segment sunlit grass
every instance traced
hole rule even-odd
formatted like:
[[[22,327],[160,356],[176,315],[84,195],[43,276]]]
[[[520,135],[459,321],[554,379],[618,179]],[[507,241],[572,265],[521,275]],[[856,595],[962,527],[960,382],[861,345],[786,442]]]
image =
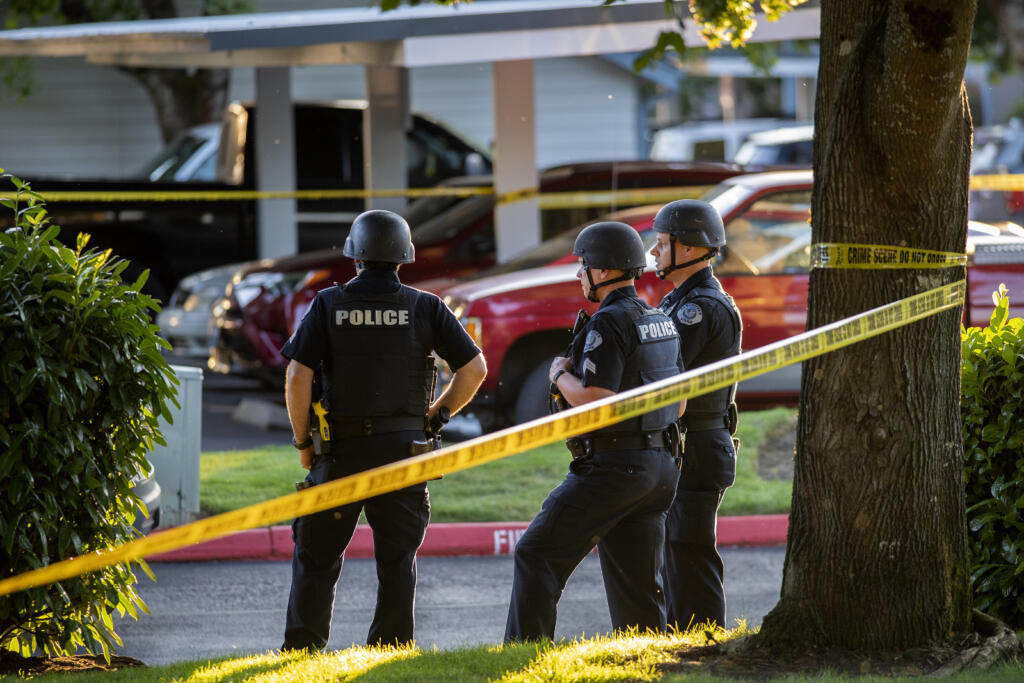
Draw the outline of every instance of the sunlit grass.
[[[424,683],[493,681],[503,683],[549,683],[639,681],[696,682],[733,680],[705,674],[693,648],[708,644],[702,629],[689,632],[665,634],[636,633],[575,639],[556,643],[494,644],[448,650],[405,648],[372,648],[356,646],[323,654],[272,653],[107,672],[74,673],[75,683],[119,682],[156,683],[303,683],[310,681],[377,683],[401,681]],[[944,679],[953,683],[981,682],[1014,683],[1024,679],[1024,664],[1008,662],[991,670],[966,672]],[[911,683],[920,677],[852,677],[828,672],[810,677],[793,675],[769,679],[783,681]],[[742,622],[730,631],[715,634],[721,644],[753,633]],[[64,673],[41,676],[35,679],[43,682],[71,680]],[[684,673],[670,670],[672,665],[685,661],[693,669]],[[7,676],[0,678],[5,683],[24,679]]]
[[[433,522],[502,521],[528,521],[535,515],[546,496],[565,476],[571,456],[560,442],[518,454],[468,470],[453,473],[429,483]],[[270,446],[251,450],[204,453],[201,458],[200,485],[201,507],[207,513],[225,512],[293,492],[295,482],[303,479],[306,473],[299,465],[298,455],[293,448]],[[766,429],[794,414],[791,409],[778,408],[773,410],[741,413],[739,435],[741,446],[738,457],[736,483],[725,496],[721,511],[722,515],[779,513],[789,511],[792,482],[763,480],[757,476],[757,454]]]

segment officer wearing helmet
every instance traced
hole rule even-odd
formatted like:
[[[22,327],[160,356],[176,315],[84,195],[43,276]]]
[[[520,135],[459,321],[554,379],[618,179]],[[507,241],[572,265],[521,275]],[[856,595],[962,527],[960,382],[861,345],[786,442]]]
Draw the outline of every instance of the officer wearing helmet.
[[[573,457],[566,480],[551,493],[515,548],[513,585],[505,636],[506,642],[554,637],[557,603],[570,575],[596,544],[598,549],[613,628],[620,630],[634,627],[659,630],[665,627],[665,609],[661,583],[665,514],[671,502],[678,477],[676,420],[678,407],[673,405],[569,439],[568,445]],[[680,373],[679,343],[675,327],[667,316],[639,299],[633,283],[647,263],[641,238],[632,227],[618,222],[599,222],[582,230],[572,250],[579,260],[578,276],[585,298],[601,305],[572,341],[570,358],[556,357],[550,367],[550,378],[570,406],[577,406]]]
[[[735,385],[687,400],[679,426],[686,436],[682,469],[676,496],[668,515],[666,529],[665,584],[669,624],[685,630],[688,626],[712,622],[723,628],[725,621],[725,600],[722,559],[716,548],[717,512],[725,490],[735,481],[736,444],[732,437],[736,429]],[[739,310],[712,273],[711,261],[726,243],[723,222],[714,206],[699,200],[678,200],[665,205],[655,216],[654,227],[658,239],[650,253],[655,257],[658,277],[671,281],[675,287],[658,306],[673,320],[680,336],[684,366],[690,370],[740,354],[742,326]]]
[[[402,459],[418,451],[415,445],[429,442],[428,431],[438,415],[455,414],[475,393],[486,372],[483,356],[463,327],[437,296],[401,284],[397,272],[400,265],[415,260],[410,230],[405,220],[392,212],[376,210],[359,214],[344,245],[343,254],[355,261],[357,276],[350,281],[320,291],[281,353],[289,360],[285,391],[287,408],[302,466],[309,471],[304,485],[313,486]],[[342,568],[344,554],[362,510],[373,532],[379,585],[375,615],[368,633],[367,644],[404,644],[413,641],[417,551],[423,540],[429,517],[429,496],[424,482],[400,490],[296,519],[293,524],[292,581],[282,650],[323,650],[328,643],[336,584]],[[310,434],[310,406],[315,375],[321,380],[321,395],[326,404],[331,435],[329,453],[316,454]],[[438,398],[434,399],[434,351],[456,372]]]

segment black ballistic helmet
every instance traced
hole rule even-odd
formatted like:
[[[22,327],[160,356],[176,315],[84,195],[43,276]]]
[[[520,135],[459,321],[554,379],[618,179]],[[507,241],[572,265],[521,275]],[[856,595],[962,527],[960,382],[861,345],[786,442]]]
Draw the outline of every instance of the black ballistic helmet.
[[[654,220],[653,229],[657,232],[668,233],[685,246],[702,247],[716,249],[726,245],[724,225],[721,217],[716,209],[708,203],[698,200],[685,199],[671,202],[660,209]]]
[[[353,223],[343,248],[344,256],[362,261],[372,261],[403,264],[413,262],[415,257],[414,247],[411,240],[411,231],[406,221],[400,215],[384,210],[371,210],[360,214]]]
[[[642,241],[636,230],[621,222],[608,221],[595,223],[583,229],[576,238],[572,254],[583,259],[584,268],[617,269],[625,271],[642,270],[646,265],[646,256]]]

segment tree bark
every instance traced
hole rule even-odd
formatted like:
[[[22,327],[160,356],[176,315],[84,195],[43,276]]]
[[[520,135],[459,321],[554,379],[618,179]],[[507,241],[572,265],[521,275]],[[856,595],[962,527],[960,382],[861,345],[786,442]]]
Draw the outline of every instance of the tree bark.
[[[809,644],[886,651],[947,643],[954,634],[970,630],[971,616],[959,412],[960,350],[958,308],[804,363],[790,529],[780,602],[765,619],[758,642],[774,649],[805,649]],[[965,250],[971,125],[963,79],[976,4],[975,0],[822,0],[819,79],[816,104],[812,241],[894,245],[961,253]],[[964,278],[963,268],[891,270],[815,269],[810,275],[808,329]]]
[[[154,107],[163,140],[166,144],[187,128],[209,122],[219,121],[226,106],[231,71],[224,69],[178,69],[126,68],[121,70],[132,76],[145,88]]]

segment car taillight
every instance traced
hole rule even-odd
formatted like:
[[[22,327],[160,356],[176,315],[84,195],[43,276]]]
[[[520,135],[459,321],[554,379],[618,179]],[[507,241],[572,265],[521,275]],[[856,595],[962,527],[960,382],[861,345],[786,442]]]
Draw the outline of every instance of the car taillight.
[[[1006,193],[1006,210],[1010,215],[1024,210],[1024,191],[1010,191]]]
[[[311,288],[315,285],[329,281],[331,276],[331,271],[324,269],[309,271],[301,281],[294,287],[294,291],[298,291],[307,288]]]
[[[478,347],[482,347],[482,326],[480,318],[476,317],[468,317],[461,321],[467,332]]]

